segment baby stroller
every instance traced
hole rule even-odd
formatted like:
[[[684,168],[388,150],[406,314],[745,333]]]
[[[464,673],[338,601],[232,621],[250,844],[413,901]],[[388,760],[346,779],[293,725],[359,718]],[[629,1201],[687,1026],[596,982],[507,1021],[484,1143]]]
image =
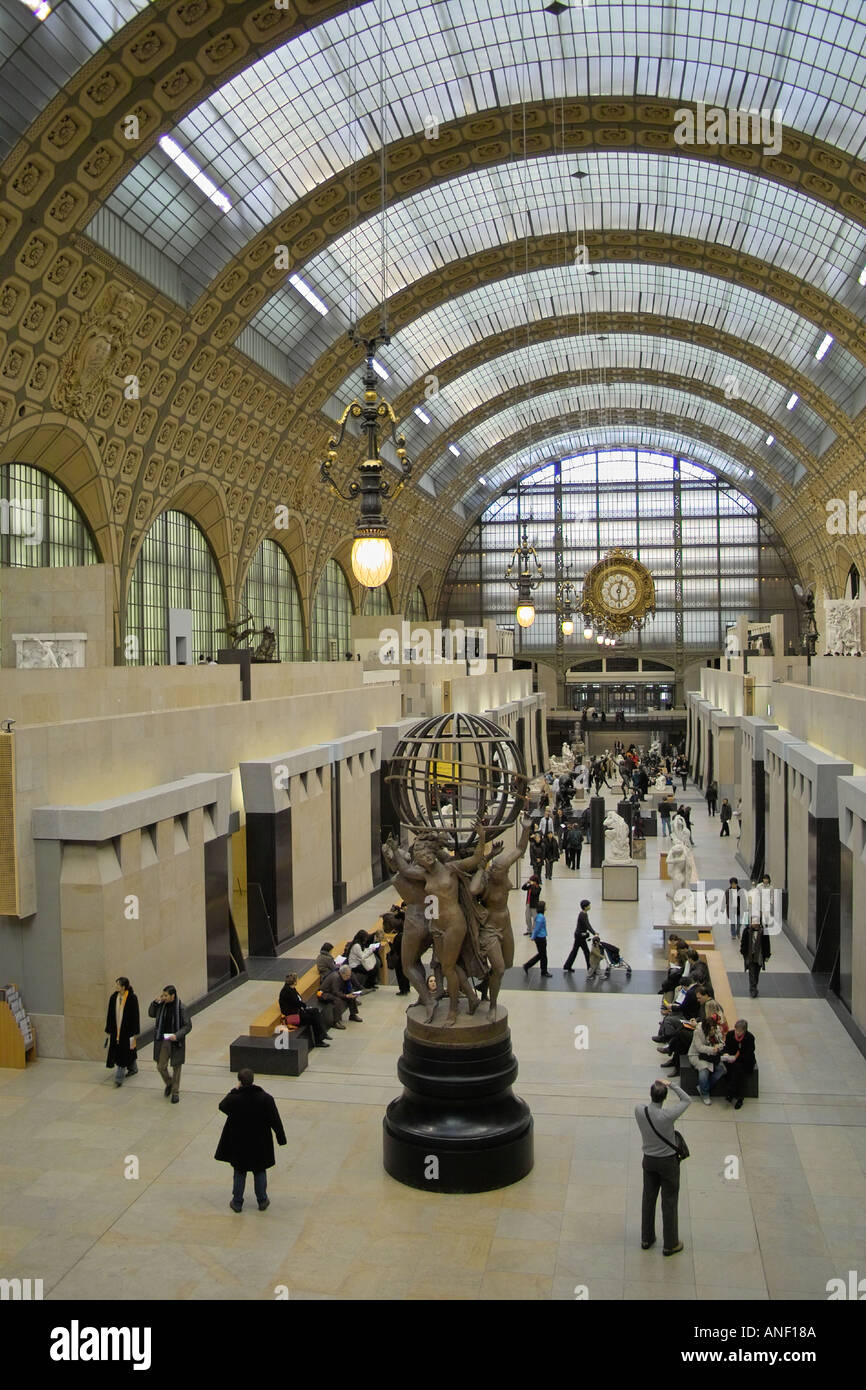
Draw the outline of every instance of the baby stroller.
[[[601,946],[606,964],[604,971],[604,978],[609,978],[612,968],[625,968],[627,980],[632,975],[632,968],[623,958],[619,948],[613,944],[601,941]]]

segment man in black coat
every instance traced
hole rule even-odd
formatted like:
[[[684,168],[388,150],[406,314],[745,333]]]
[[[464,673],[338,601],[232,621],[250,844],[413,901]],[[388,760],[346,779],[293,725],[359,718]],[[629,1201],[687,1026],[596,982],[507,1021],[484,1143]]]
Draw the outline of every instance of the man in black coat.
[[[755,1070],[755,1038],[748,1030],[747,1020],[736,1020],[733,1030],[726,1032],[725,1047],[720,1059],[726,1063],[727,1093],[726,1100],[734,1103],[734,1109],[740,1109],[743,1104],[743,1094],[747,1077]]]
[[[164,1085],[164,1096],[171,1096],[171,1102],[176,1105],[179,1101],[179,1089],[182,1066],[185,1060],[185,1038],[191,1029],[190,1018],[173,985],[167,985],[156,1000],[152,1001],[148,1009],[149,1017],[157,1019],[154,1033],[153,1056]],[[167,1070],[170,1061],[172,1068],[172,1074]]]
[[[238,1086],[220,1102],[219,1108],[227,1117],[214,1157],[217,1161],[229,1162],[234,1170],[233,1194],[229,1205],[236,1214],[242,1211],[247,1172],[253,1172],[255,1194],[260,1212],[270,1205],[267,1193],[267,1169],[275,1165],[272,1131],[281,1147],[287,1142],[281,1119],[274,1098],[254,1083],[254,1073],[247,1067],[238,1072]]]
[[[771,945],[769,937],[760,920],[753,920],[748,926],[743,928],[740,940],[740,946],[745,968],[749,974],[751,998],[758,995],[758,981],[761,970],[765,968],[766,962],[771,957]]]

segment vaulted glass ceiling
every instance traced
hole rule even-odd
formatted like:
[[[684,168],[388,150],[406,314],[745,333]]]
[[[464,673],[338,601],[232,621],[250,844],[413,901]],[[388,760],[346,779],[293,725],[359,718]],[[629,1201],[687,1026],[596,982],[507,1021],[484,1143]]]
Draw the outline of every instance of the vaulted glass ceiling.
[[[426,475],[438,491],[465,471],[484,472],[484,453],[521,431],[532,433],[549,426],[559,418],[578,411],[606,411],[614,424],[619,409],[658,411],[680,416],[717,430],[749,449],[765,451],[766,430],[750,422],[730,409],[687,392],[657,385],[618,382],[547,392],[541,387],[531,401],[521,400],[510,405],[504,401],[502,410],[467,433],[459,436],[460,459],[445,450]],[[777,442],[772,449],[771,460],[773,467],[790,482],[797,475],[797,459]]]
[[[140,219],[164,247],[176,238],[189,255],[206,235],[205,259],[225,257],[305,193],[381,146],[378,113],[379,8],[387,25],[385,142],[421,133],[430,117],[441,122],[514,104],[625,93],[705,102],[711,105],[778,110],[783,123],[859,156],[866,148],[861,112],[866,73],[866,25],[860,0],[844,0],[834,9],[800,0],[718,0],[714,5],[686,2],[575,7],[556,17],[521,0],[439,0],[435,3],[363,5],[314,28],[249,67],[180,122],[173,134],[229,196],[234,210],[226,219],[198,218],[202,197],[175,208],[176,179],[164,157],[154,155],[146,170],[159,176],[147,195],[140,182],[125,189],[125,207],[143,201]]]
[[[814,382],[845,409],[866,379],[866,367],[837,343],[821,363],[813,358],[824,330],[783,305],[735,283],[678,267],[616,262],[596,264],[596,276],[585,275],[569,265],[532,271],[473,289],[442,304],[401,329],[377,355],[395,380],[388,387],[391,396],[417,382],[420,402],[424,378],[454,354],[489,336],[511,331],[517,348],[525,324],[565,316],[584,315],[586,332],[599,332],[595,316],[616,313],[655,316],[707,325],[764,349]],[[335,395],[334,405],[355,387],[355,372]]]
[[[529,344],[490,360],[440,387],[434,398],[424,402],[424,412],[431,417],[431,426],[421,422],[412,411],[400,424],[400,431],[406,435],[413,458],[441,432],[451,441],[457,438],[455,428],[465,416],[496,399],[525,400],[551,379],[564,374],[601,371],[615,380],[618,370],[648,370],[689,378],[725,393],[735,406],[737,400],[779,418],[804,446],[817,452],[825,437],[836,438],[825,422],[804,404],[782,417],[790,389],[734,357],[688,342],[647,335],[607,333],[603,338],[589,335]]]
[[[115,34],[148,5],[149,0],[53,0],[51,12],[42,22],[19,0],[5,0],[0,12],[0,158],[4,157],[69,79]]]

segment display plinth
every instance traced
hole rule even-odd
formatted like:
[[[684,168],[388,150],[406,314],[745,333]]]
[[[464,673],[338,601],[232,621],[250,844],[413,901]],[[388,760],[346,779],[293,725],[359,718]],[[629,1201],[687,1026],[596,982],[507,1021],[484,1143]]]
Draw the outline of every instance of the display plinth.
[[[456,1025],[445,1027],[449,1001],[441,1001],[432,1022],[426,1023],[426,1009],[420,1005],[409,1007],[402,1056],[398,1064],[398,1076],[404,1087],[403,1095],[389,1104],[383,1124],[383,1158],[385,1170],[400,1183],[424,1190],[458,1193],[489,1191],[512,1184],[527,1175],[533,1167],[533,1120],[527,1103],[512,1094],[518,1068],[512,1050],[507,1010],[500,1005],[491,1020],[484,1002],[472,1016],[462,997]]]
[[[626,861],[604,861],[602,865],[602,901],[639,901],[639,867],[632,859]]]

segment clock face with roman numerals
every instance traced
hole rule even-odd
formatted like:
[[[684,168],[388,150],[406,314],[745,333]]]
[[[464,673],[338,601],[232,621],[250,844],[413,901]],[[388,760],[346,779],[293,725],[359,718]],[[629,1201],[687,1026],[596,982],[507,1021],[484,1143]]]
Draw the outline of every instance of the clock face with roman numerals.
[[[600,587],[601,596],[606,607],[615,612],[627,612],[636,605],[639,597],[638,585],[628,569],[618,568],[607,572],[602,579]]]

